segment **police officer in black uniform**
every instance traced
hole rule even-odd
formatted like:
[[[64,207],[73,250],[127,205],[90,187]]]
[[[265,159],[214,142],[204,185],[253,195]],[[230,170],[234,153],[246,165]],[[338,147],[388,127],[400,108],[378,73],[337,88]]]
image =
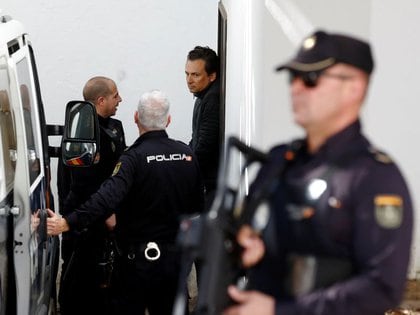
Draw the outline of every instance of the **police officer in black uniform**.
[[[110,288],[111,266],[107,265],[112,250],[109,229],[103,221],[98,222],[87,231],[81,231],[64,233],[62,239],[62,257],[63,261],[59,294],[60,310],[62,314],[90,314],[97,313],[106,314],[110,308],[109,302]],[[111,174],[121,154],[126,147],[124,132],[121,121],[111,118],[115,114],[121,99],[118,90],[114,81],[106,77],[99,76],[89,79],[84,87],[83,92],[84,99],[93,103],[97,111],[100,129],[100,159],[98,163],[88,168],[72,168],[61,165],[62,171],[59,177],[59,191],[64,200],[64,206],[59,212],[63,215],[67,215],[89,198]],[[112,227],[115,217],[111,216],[107,223]]]
[[[64,219],[60,219],[51,212],[52,217],[48,219],[48,230],[50,234],[56,234],[67,230],[78,231],[91,227],[95,222],[103,220],[116,210],[117,223],[115,231],[122,254],[119,266],[122,286],[117,314],[144,314],[146,307],[150,315],[159,315],[172,314],[172,307],[177,289],[180,264],[180,254],[175,245],[181,214],[201,213],[204,205],[204,196],[198,163],[192,151],[186,144],[169,138],[165,130],[170,121],[169,102],[162,92],[155,90],[142,95],[135,116],[135,121],[138,127],[140,136],[131,147],[123,153],[112,175],[90,199],[73,212],[64,215]]]
[[[361,315],[379,315],[400,303],[405,286],[412,233],[413,210],[408,188],[398,168],[388,155],[375,149],[362,133],[359,113],[366,94],[374,64],[369,44],[350,36],[318,31],[305,39],[296,57],[276,70],[289,70],[291,82],[291,96],[295,122],[306,130],[306,138],[273,148],[270,153],[271,159],[260,172],[254,184],[253,192],[263,186],[274,187],[263,182],[273,171],[279,174],[273,190],[268,195],[273,215],[261,238],[248,226],[241,229],[237,239],[245,248],[242,258],[245,267],[254,265],[250,272],[251,290],[241,292],[233,286],[229,287],[229,295],[240,304],[228,308],[224,314],[250,314]]]

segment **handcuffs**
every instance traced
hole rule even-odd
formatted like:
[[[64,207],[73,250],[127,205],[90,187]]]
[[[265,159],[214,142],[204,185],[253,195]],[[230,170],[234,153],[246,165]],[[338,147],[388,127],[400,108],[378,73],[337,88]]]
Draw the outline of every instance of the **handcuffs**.
[[[144,249],[145,258],[150,261],[153,261],[159,259],[161,253],[157,243],[153,242],[149,242],[147,245],[145,251]],[[151,252],[150,254],[148,253]]]
[[[161,253],[157,243],[155,242],[148,242],[146,247],[144,251],[145,258],[150,261],[154,261],[160,258]],[[130,253],[129,255],[128,253],[128,258],[131,260],[135,258],[135,254],[134,253]]]

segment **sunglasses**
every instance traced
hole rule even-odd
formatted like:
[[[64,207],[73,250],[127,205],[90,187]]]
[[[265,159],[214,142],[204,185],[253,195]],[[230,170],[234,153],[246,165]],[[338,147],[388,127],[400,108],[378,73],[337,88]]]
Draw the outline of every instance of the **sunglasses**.
[[[300,78],[303,82],[306,87],[316,87],[321,76],[322,77],[331,78],[341,80],[343,81],[353,79],[354,77],[349,75],[329,73],[324,71],[300,72],[296,71],[295,71],[289,71],[289,80],[291,84],[295,79]]]

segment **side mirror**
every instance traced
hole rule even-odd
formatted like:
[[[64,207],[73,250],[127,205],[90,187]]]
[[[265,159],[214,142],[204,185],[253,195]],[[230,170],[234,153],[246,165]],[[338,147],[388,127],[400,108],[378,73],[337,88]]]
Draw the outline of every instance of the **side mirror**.
[[[99,144],[100,138],[98,118],[95,107],[92,103],[84,101],[70,101],[66,107],[65,124],[61,147],[63,163],[68,166],[75,167],[88,167],[99,162]]]

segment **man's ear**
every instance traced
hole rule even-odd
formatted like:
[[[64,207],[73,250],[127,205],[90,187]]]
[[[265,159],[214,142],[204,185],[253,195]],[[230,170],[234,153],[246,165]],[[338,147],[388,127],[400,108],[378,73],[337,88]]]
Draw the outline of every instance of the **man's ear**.
[[[101,116],[108,114],[106,112],[106,110],[104,104],[105,97],[101,96],[97,98],[94,104],[96,108],[97,114]]]
[[[214,72],[210,74],[209,77],[209,78],[212,83],[215,79],[216,80],[217,77],[216,72]]]
[[[138,118],[138,111],[135,111],[134,114],[134,121],[136,125],[137,123],[137,126],[139,121]]]
[[[105,97],[101,96],[99,96],[96,101],[96,105],[102,105],[105,99]]]
[[[171,115],[168,115],[166,127],[168,127],[171,122]]]
[[[365,80],[360,79],[356,79],[349,82],[348,87],[348,99],[353,101],[351,102],[361,103],[363,100],[365,96],[366,90],[366,85],[367,87]]]

